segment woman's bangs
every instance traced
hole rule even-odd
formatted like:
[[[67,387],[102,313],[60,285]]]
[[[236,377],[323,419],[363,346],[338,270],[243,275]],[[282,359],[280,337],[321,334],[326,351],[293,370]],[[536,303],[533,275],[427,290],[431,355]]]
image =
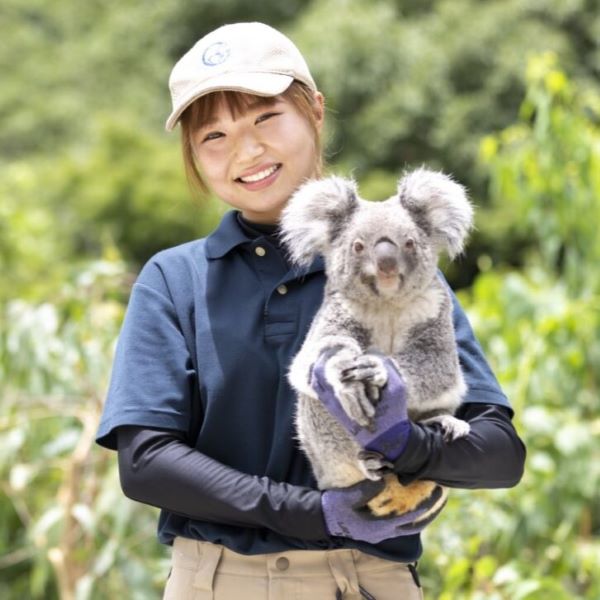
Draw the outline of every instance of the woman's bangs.
[[[237,119],[247,111],[250,106],[256,107],[257,103],[257,96],[255,95],[234,91],[217,91],[202,97],[195,101],[186,111],[190,111],[190,124],[192,129],[198,129],[215,118],[219,110],[224,106],[227,110],[233,119]],[[267,106],[273,105],[276,101],[276,97],[265,97],[260,100],[260,104]],[[183,118],[187,117],[184,112]]]

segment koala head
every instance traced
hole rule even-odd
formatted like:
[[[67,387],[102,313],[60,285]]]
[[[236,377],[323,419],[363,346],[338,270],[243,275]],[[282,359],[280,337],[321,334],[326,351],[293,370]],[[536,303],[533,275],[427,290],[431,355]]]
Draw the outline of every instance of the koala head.
[[[473,211],[463,187],[444,174],[419,168],[403,176],[398,184],[397,194],[382,202],[371,202],[360,199],[353,181],[337,177],[310,181],[298,189],[284,210],[281,222],[281,234],[292,261],[300,266],[308,266],[318,253],[324,256],[329,286],[356,300],[371,301],[375,298],[407,298],[427,286],[435,275],[439,254],[444,251],[452,258],[461,252],[472,223]]]

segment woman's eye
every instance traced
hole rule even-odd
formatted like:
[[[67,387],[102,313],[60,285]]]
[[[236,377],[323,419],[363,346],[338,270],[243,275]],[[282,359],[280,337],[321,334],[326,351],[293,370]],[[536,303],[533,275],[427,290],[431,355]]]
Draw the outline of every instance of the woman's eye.
[[[270,112],[262,114],[256,118],[256,124],[263,122],[275,116],[277,116],[282,113],[274,112]]]
[[[211,132],[205,135],[202,139],[202,143],[213,140],[218,139],[225,136],[222,132],[214,131],[216,132]]]

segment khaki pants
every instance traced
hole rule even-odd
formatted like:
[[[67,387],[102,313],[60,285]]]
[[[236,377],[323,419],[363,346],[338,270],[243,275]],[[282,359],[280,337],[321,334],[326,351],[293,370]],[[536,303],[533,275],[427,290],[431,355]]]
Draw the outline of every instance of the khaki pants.
[[[235,553],[219,545],[177,537],[173,546],[172,568],[162,600],[337,600],[364,600],[372,598],[379,600],[422,600],[423,595],[413,576],[412,567],[405,564],[385,560],[354,550],[310,551],[300,550],[269,554],[247,556]]]

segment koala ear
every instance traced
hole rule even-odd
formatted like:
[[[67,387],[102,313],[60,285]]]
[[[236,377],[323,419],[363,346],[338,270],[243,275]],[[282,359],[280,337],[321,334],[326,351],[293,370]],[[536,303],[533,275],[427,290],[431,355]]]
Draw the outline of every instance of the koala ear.
[[[421,168],[404,175],[398,185],[398,192],[401,205],[410,212],[417,224],[431,236],[436,247],[440,250],[445,249],[451,259],[461,252],[469,232],[473,224],[473,208],[467,197],[465,188],[447,175]]]
[[[331,243],[339,236],[358,207],[359,202],[354,182],[340,177],[332,177],[321,180],[311,180],[304,184],[293,194],[283,212],[280,223],[280,232],[281,238],[289,253],[291,261],[299,266],[309,266],[317,254],[326,254]]]

